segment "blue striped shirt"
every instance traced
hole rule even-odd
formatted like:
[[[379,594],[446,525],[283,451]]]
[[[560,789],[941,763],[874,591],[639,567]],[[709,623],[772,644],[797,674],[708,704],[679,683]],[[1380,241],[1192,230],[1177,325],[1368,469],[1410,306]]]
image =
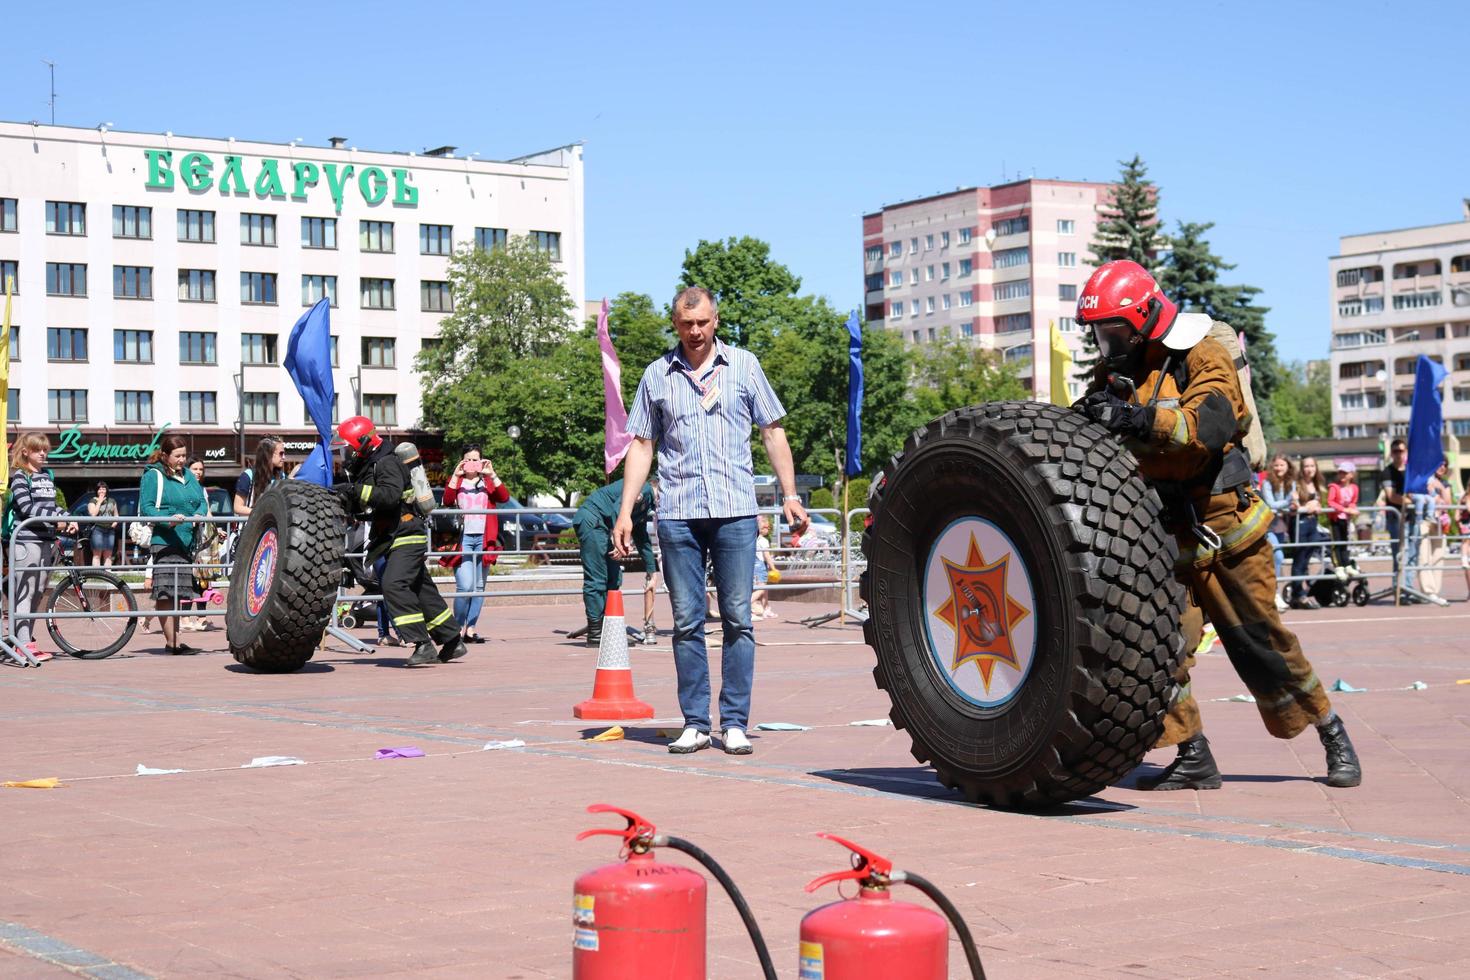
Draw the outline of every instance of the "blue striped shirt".
[[[660,492],[659,519],[687,520],[749,516],[756,513],[751,447],[752,425],[763,427],[777,423],[786,413],[755,356],[715,339],[715,352],[696,376],[678,345],[647,367],[642,375],[626,427],[629,434],[656,442]],[[710,411],[701,404],[706,392],[718,390]]]

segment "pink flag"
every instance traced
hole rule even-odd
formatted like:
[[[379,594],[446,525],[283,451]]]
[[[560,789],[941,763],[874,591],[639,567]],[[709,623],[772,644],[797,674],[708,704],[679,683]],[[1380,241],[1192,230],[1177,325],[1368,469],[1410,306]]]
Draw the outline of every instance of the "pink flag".
[[[633,438],[627,433],[627,415],[621,392],[621,366],[610,336],[608,325],[608,302],[604,297],[598,319],[597,335],[602,357],[605,403],[605,469],[608,474],[616,468],[630,447]]]

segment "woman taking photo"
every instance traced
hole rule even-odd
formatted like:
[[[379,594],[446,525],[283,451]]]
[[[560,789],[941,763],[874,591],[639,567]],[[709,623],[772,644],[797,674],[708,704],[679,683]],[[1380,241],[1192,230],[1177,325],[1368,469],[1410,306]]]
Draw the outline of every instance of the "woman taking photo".
[[[76,523],[57,524],[54,519],[65,514],[57,505],[56,491],[51,475],[45,468],[50,446],[46,434],[27,433],[16,440],[12,452],[8,505],[13,509],[15,569],[12,614],[15,635],[20,645],[37,661],[52,660],[52,654],[39,649],[33,638],[36,620],[20,617],[39,608],[49,574],[44,567],[55,563],[58,531],[76,535]],[[24,526],[19,525],[28,518],[49,518],[44,521]]]
[[[104,567],[111,566],[116,545],[119,511],[116,501],[109,496],[107,482],[98,482],[95,495],[87,504],[88,515],[98,518],[113,518],[112,522],[100,521],[90,525],[90,541],[92,553],[92,564]]]
[[[454,569],[457,593],[484,592],[488,566],[494,563],[499,527],[497,518],[492,514],[464,514],[459,553],[441,558],[441,565]],[[442,506],[467,510],[491,510],[509,500],[509,491],[497,476],[491,463],[483,458],[479,446],[471,446],[466,451],[445,488]],[[484,602],[483,596],[463,596],[453,599],[454,615],[460,626],[463,640],[467,643],[482,643],[485,639],[475,631]]]
[[[139,514],[144,517],[170,519],[151,524],[152,532],[153,595],[156,610],[164,611],[186,607],[199,596],[191,567],[196,526],[187,519],[207,515],[206,495],[194,475],[186,466],[188,455],[185,441],[180,435],[164,435],[143,473],[139,493]],[[160,616],[166,651],[171,654],[195,654],[197,649],[178,642],[179,617]]]

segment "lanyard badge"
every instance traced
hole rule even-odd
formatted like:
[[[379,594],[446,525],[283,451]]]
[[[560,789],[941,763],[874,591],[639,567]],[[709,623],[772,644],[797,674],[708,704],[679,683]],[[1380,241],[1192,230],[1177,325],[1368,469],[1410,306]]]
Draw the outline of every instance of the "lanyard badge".
[[[716,380],[724,365],[717,365],[708,377],[708,382],[701,382],[694,377],[692,372],[680,366],[678,371],[685,376],[701,395],[700,406],[707,413],[712,413],[717,408],[721,391]]]

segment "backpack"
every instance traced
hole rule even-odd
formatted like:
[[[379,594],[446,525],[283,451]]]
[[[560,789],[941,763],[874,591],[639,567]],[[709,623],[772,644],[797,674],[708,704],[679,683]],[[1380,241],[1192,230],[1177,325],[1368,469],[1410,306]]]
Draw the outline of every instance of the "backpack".
[[[1240,420],[1240,430],[1243,434],[1239,443],[1242,450],[1246,453],[1250,467],[1254,470],[1261,470],[1266,466],[1268,450],[1250,381],[1248,362],[1236,332],[1231,326],[1220,321],[1212,321],[1211,330],[1206,336],[1223,346],[1231,357],[1236,368],[1238,381],[1247,413],[1247,418]]]
[[[405,491],[405,503],[413,508],[420,517],[427,517],[433,513],[436,504],[426,472],[416,447],[412,443],[404,441],[397,444],[393,450],[410,474],[410,486]]]

